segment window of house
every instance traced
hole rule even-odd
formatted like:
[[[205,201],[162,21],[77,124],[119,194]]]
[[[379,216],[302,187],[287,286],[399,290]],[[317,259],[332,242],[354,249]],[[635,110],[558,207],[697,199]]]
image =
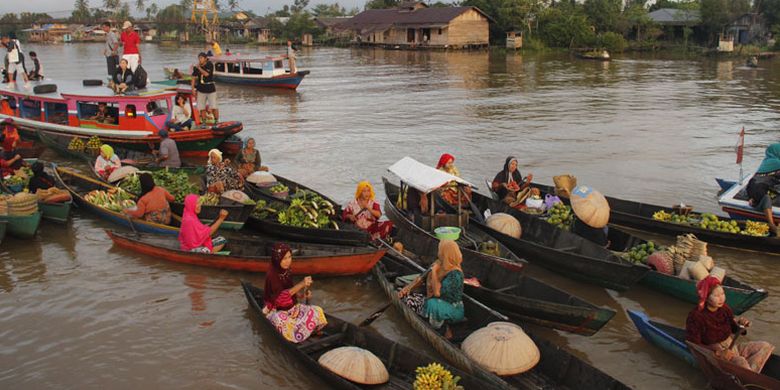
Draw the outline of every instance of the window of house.
[[[79,118],[83,121],[92,121],[103,124],[118,125],[119,110],[117,103],[109,102],[78,102],[78,112]]]

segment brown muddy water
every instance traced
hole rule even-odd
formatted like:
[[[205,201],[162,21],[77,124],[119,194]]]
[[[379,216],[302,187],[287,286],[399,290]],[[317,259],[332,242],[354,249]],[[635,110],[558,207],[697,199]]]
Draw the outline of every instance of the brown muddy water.
[[[702,211],[717,211],[715,176],[736,178],[734,147],[740,126],[747,130],[745,172],[755,170],[767,145],[778,140],[780,114],[780,61],[763,61],[758,69],[745,68],[739,60],[626,56],[607,63],[579,61],[560,54],[442,53],[319,48],[302,50],[298,67],[312,71],[296,92],[218,85],[222,119],[239,120],[246,126],[242,136],[255,136],[266,166],[345,202],[359,180],[369,179],[378,186],[389,165],[407,155],[432,165],[444,151],[453,154],[464,177],[479,184],[499,171],[507,154],[519,157],[522,173],[533,172],[537,181],[551,184],[553,174],[571,173],[608,195],[659,204],[690,203]],[[23,241],[7,237],[0,247],[0,388],[30,389],[63,388],[323,388],[323,383],[307,372],[255,320],[238,285],[241,278],[262,284],[263,276],[177,265],[114,248],[103,230],[114,226],[77,211],[66,227],[44,223],[35,240]],[[541,329],[551,339],[634,388],[699,389],[707,385],[701,374],[644,342],[625,315],[625,309],[643,309],[658,319],[681,326],[692,306],[639,286],[624,294],[576,282],[531,266],[529,272],[594,303],[614,308],[619,314],[592,338]],[[770,297],[745,314],[754,321],[750,337],[780,344],[780,284],[779,257],[713,247],[709,248],[716,262],[742,281],[769,290]],[[335,315],[357,322],[386,301],[375,281],[367,277],[315,279],[314,301]],[[105,67],[100,44],[26,46],[37,51],[48,77],[75,80],[102,77]],[[144,65],[153,80],[162,78],[162,66],[185,67],[192,63],[199,48],[143,45]],[[431,351],[392,308],[371,326],[393,339]],[[233,52],[249,52],[256,49],[230,47]],[[49,152],[43,157],[65,162]]]

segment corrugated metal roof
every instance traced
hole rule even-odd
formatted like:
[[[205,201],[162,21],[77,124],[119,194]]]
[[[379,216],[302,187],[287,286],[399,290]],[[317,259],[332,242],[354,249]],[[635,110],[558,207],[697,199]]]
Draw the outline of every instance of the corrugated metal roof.
[[[693,25],[701,23],[701,16],[699,10],[687,10],[668,8],[662,8],[647,14],[656,23],[664,25]]]

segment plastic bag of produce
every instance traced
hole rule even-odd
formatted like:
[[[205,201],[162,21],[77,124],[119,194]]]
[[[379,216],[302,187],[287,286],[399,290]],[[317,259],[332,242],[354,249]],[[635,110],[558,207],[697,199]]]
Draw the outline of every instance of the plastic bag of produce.
[[[489,217],[486,222],[487,226],[499,232],[518,239],[521,237],[522,231],[521,225],[517,219],[510,215],[505,213],[496,213]]]
[[[648,256],[647,261],[647,265],[656,270],[657,272],[669,275],[674,275],[674,265],[671,254],[664,251],[659,251],[661,252],[656,252]]]

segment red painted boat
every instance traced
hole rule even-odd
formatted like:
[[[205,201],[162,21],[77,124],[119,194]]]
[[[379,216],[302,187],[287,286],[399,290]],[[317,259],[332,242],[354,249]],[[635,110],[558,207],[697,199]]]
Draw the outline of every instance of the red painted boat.
[[[128,234],[107,230],[107,234],[117,246],[150,256],[175,262],[221,269],[252,272],[267,272],[271,263],[270,255],[272,246],[276,241],[257,237],[247,238],[231,238],[225,249],[231,251],[227,254],[212,254],[188,252],[180,250],[177,236],[148,234]],[[293,275],[320,275],[337,276],[363,274],[368,273],[384,254],[386,250],[368,246],[360,247],[297,243],[287,243],[293,248]]]

